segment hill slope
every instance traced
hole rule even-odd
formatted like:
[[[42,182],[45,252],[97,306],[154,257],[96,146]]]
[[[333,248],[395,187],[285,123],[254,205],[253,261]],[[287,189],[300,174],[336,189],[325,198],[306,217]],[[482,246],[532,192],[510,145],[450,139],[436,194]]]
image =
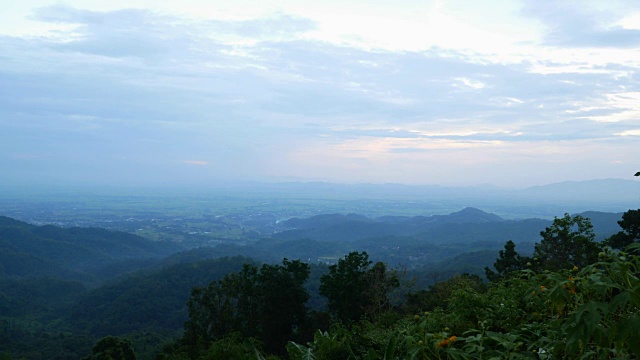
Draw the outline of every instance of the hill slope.
[[[5,217],[0,217],[0,277],[27,277],[50,276],[87,282],[96,280],[96,274],[106,267],[111,267],[110,273],[102,276],[113,276],[119,272],[113,265],[118,264],[128,268],[123,262],[145,259],[161,258],[180,250],[176,245],[165,242],[154,242],[132,234],[96,228],[62,228],[50,225],[36,226]]]

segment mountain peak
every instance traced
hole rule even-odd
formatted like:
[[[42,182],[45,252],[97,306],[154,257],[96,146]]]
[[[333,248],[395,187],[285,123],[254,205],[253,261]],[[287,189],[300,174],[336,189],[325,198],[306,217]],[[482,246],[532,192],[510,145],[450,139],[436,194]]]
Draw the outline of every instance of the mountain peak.
[[[479,209],[471,207],[467,207],[459,211],[452,213],[446,216],[447,220],[455,222],[481,223],[490,222],[502,221],[502,218],[494,214],[485,212]]]

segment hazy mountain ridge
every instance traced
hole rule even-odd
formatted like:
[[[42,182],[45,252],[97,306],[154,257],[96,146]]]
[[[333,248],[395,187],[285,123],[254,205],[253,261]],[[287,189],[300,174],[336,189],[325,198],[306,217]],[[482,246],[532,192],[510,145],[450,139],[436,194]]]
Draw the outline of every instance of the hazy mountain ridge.
[[[446,215],[403,217],[399,216],[371,218],[350,216],[348,218],[339,214],[314,216],[306,219],[291,219],[285,224],[298,226],[297,228],[282,231],[273,235],[272,238],[283,239],[312,239],[322,241],[333,241],[354,242],[364,240],[368,238],[375,238],[387,236],[411,236],[422,235],[427,238],[434,233],[438,234],[436,239],[427,240],[430,242],[443,242],[442,236],[447,232],[453,230],[461,225],[499,223],[507,221],[498,216],[475,208],[468,207],[463,210]]]
[[[316,261],[320,258],[337,258],[352,250],[365,250],[380,260],[414,265],[471,251],[500,249],[507,240],[512,240],[521,246],[521,251],[528,252],[532,250],[532,244],[540,239],[539,233],[552,222],[544,219],[506,220],[496,215],[474,208],[466,208],[448,215],[403,217],[399,216],[371,218],[356,214],[329,214],[286,220],[285,225],[298,228],[277,232],[261,240],[243,245],[219,245],[174,255],[160,262],[160,259],[182,250],[174,244],[150,241],[132,234],[95,228],[62,228],[50,225],[36,226],[5,217],[0,218],[0,276],[21,277],[52,276],[88,282],[144,267],[216,257],[242,255],[265,261],[276,261],[284,257]],[[600,241],[618,231],[617,220],[621,219],[621,213],[587,212],[582,216],[591,218],[597,236]]]
[[[388,183],[380,184],[365,183],[353,184],[347,184],[323,182],[305,182],[261,183],[255,182],[227,184],[219,185],[220,189],[228,192],[240,191],[246,195],[255,195],[268,192],[280,196],[286,196],[293,195],[305,197],[320,195],[332,198],[343,197],[354,199],[405,198],[422,199],[426,197],[436,199],[468,198],[472,199],[482,197],[510,197],[537,198],[542,201],[571,198],[584,202],[592,198],[613,201],[639,200],[640,196],[640,181],[634,180],[608,178],[578,181],[569,181],[519,188],[506,188],[495,186],[454,186],[432,185],[412,185]]]

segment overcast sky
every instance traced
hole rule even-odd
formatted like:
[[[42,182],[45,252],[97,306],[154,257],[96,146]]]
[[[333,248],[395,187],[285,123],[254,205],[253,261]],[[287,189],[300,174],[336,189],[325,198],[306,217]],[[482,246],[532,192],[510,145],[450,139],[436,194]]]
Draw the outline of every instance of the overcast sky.
[[[640,165],[640,1],[556,1],[550,0],[368,1],[108,0],[92,1],[0,0],[0,184],[21,183],[143,185],[200,185],[224,180],[313,181],[458,185],[491,184],[514,187],[599,178],[632,178]]]

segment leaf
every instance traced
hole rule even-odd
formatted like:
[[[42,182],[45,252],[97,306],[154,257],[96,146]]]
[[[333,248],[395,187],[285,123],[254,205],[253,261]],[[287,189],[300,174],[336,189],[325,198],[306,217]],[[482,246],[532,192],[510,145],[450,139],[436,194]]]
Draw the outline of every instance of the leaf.
[[[624,308],[631,299],[631,294],[627,292],[623,292],[618,295],[614,297],[614,299],[610,302],[611,306],[614,311],[620,308]]]
[[[395,336],[391,336],[387,345],[384,355],[383,360],[390,360],[394,359],[394,356],[396,348],[396,338]]]
[[[256,347],[250,339],[246,339],[243,341],[243,345],[248,351],[252,352],[255,357],[256,360],[266,360],[265,358]]]
[[[287,345],[287,351],[292,359],[307,360],[314,360],[315,356],[313,353],[312,349],[300,344],[298,344],[290,340]]]
[[[640,342],[637,341],[637,336],[640,332],[640,314],[636,314],[630,318],[620,322],[618,325],[617,339],[616,340],[629,348],[636,356],[640,356]]]
[[[377,359],[377,355],[374,349],[370,348],[368,351],[367,355],[363,358],[366,360],[375,360]]]

